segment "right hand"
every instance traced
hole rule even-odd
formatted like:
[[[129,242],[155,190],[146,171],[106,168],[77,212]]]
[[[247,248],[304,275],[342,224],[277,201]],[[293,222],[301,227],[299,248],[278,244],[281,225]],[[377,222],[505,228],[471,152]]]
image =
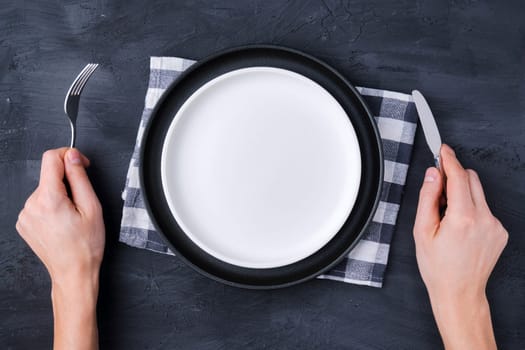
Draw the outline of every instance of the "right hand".
[[[441,150],[443,169],[447,179],[446,187],[447,205],[444,217],[440,217],[440,202],[442,198],[444,178],[436,168],[429,168],[426,173],[424,182],[420,192],[420,198],[414,228],[414,235],[416,246],[416,256],[420,272],[429,294],[438,326],[442,333],[448,333],[455,322],[463,323],[468,327],[485,313],[490,316],[485,291],[488,279],[508,240],[508,234],[501,224],[492,214],[486,202],[482,186],[476,173],[472,170],[465,170],[457,159],[453,150],[445,144]],[[448,339],[444,334],[445,346]],[[466,348],[473,348],[463,342]],[[491,324],[490,331],[485,333],[492,334]],[[458,337],[468,338],[464,334]]]

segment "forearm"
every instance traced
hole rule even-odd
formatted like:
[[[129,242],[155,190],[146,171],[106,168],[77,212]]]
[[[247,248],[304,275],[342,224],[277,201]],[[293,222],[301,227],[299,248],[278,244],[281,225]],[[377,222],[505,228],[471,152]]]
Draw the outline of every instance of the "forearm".
[[[432,307],[436,321],[446,349],[448,350],[463,349],[474,349],[485,350],[497,348],[493,332],[489,305],[485,295],[477,297],[465,298],[460,299],[443,296],[431,296]]]
[[[98,335],[96,319],[96,307],[98,292],[98,279],[94,282],[87,279],[79,279],[78,281],[70,282],[66,284],[53,283],[52,292],[52,298],[54,318],[54,350],[69,349],[84,349],[89,350],[98,349]]]

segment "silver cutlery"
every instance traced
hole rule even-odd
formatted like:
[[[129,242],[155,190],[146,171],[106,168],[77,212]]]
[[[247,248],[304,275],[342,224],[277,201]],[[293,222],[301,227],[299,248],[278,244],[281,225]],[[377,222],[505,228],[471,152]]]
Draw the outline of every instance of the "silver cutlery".
[[[440,150],[442,143],[439,131],[432,113],[430,108],[426,100],[421,93],[417,90],[413,90],[412,95],[419,117],[422,127],[424,132],[425,138],[430,149],[434,156],[435,166],[441,171],[441,167]]]
[[[70,147],[74,147],[75,143],[76,133],[76,124],[78,113],[79,107],[80,95],[87,82],[98,66],[98,64],[91,63],[86,65],[82,71],[78,75],[70,87],[66,95],[64,103],[64,110],[70,122],[71,130],[71,142]]]

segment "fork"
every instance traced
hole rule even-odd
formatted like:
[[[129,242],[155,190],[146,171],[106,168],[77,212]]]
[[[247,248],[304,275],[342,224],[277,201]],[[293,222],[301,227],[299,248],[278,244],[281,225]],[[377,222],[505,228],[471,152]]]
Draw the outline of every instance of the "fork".
[[[70,87],[66,95],[64,103],[64,110],[70,122],[71,130],[71,141],[70,148],[74,147],[75,143],[76,133],[76,123],[78,114],[79,106],[80,95],[87,82],[98,66],[98,64],[92,63],[86,65],[76,78]]]

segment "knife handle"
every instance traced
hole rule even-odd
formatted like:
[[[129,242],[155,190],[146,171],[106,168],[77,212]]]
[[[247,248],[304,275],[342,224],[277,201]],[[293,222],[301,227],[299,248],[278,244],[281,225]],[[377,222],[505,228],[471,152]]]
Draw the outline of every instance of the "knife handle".
[[[443,176],[443,172],[441,164],[441,159],[440,155],[438,155],[434,157],[434,160],[435,166],[441,173]]]

